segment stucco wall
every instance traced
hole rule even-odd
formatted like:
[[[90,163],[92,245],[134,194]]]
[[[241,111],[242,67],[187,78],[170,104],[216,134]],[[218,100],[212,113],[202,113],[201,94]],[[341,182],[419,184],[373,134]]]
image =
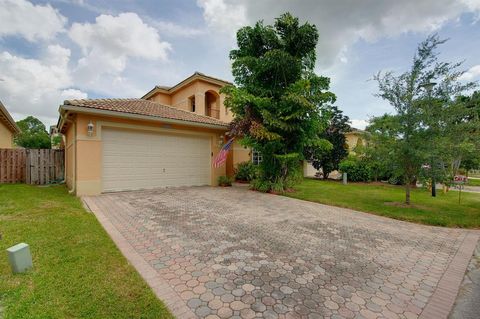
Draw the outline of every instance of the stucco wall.
[[[315,176],[318,172],[318,170],[314,168],[312,164],[306,161],[303,161],[303,169],[304,177],[315,177]]]
[[[229,153],[226,165],[227,171],[227,175],[230,177],[234,177],[235,173],[235,170],[239,163],[247,161],[251,161],[251,152],[249,148],[246,148],[241,145],[236,141],[235,141]]]
[[[172,105],[171,98],[171,96],[165,93],[157,93],[157,94],[149,98],[149,100],[150,100],[166,105]]]
[[[13,134],[11,130],[2,122],[0,120],[0,148],[13,148]]]
[[[73,147],[71,152],[67,149],[67,183],[70,189],[74,186],[77,195],[93,195],[101,193],[102,189],[102,144],[101,131],[103,127],[112,127],[147,130],[162,133],[175,133],[177,132],[197,134],[201,133],[210,136],[211,140],[211,148],[213,153],[213,157],[217,155],[219,151],[219,140],[224,131],[204,128],[195,128],[179,125],[174,125],[150,121],[146,121],[122,119],[111,117],[103,117],[92,115],[78,114],[75,120],[76,128],[72,127],[70,128],[76,132],[76,147]],[[217,185],[217,180],[220,175],[226,175],[226,168],[224,166],[217,168],[212,168],[211,185]],[[92,136],[88,136],[87,131],[87,125],[91,120],[95,128]],[[67,133],[67,144],[72,137],[68,138],[70,129]],[[74,149],[76,152],[76,163],[72,159],[75,155]],[[74,166],[74,172],[68,170],[68,169],[68,168]],[[73,184],[68,182],[69,181],[75,180]]]
[[[355,146],[356,147],[359,140],[360,138],[360,144],[363,145],[364,143],[363,139],[360,133],[351,132],[345,134],[346,140],[347,146],[348,144],[349,150],[350,152],[354,151]]]
[[[247,161],[251,161],[251,150],[248,148],[243,147],[243,146],[236,142],[235,142],[233,146],[233,165],[236,169],[236,167],[239,163]]]

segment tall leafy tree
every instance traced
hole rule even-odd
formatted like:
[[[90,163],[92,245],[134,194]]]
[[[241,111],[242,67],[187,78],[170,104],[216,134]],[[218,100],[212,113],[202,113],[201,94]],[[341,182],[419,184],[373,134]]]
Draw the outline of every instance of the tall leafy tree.
[[[276,19],[274,25],[264,25],[261,21],[252,26],[243,27],[237,33],[237,49],[231,51],[232,71],[236,86],[225,86],[222,91],[226,96],[225,105],[234,112],[235,118],[231,124],[231,134],[241,138],[242,143],[261,152],[263,156],[257,188],[265,191],[272,190],[280,191],[291,187],[299,173],[299,164],[307,147],[315,147],[327,150],[331,149],[331,143],[319,137],[319,133],[328,125],[323,111],[324,105],[335,102],[335,95],[328,91],[330,82],[328,78],[316,75],[313,70],[316,58],[315,50],[318,39],[317,27],[309,23],[300,24],[298,19],[287,12]]]
[[[51,142],[50,137],[47,131],[45,125],[41,121],[36,118],[32,116],[28,116],[28,117],[20,121],[16,122],[21,131],[22,132],[15,137],[15,144],[22,147],[29,148],[38,148],[40,149],[51,148]]]
[[[393,72],[379,73],[373,78],[378,81],[379,89],[378,96],[388,101],[394,107],[395,113],[390,119],[392,122],[388,134],[393,137],[391,141],[392,157],[396,159],[399,173],[404,179],[405,189],[405,202],[410,205],[410,191],[411,185],[416,179],[423,164],[438,155],[440,142],[444,140],[441,122],[442,108],[449,104],[454,97],[473,87],[475,83],[463,83],[457,80],[465,72],[458,69],[462,63],[439,62],[437,48],[446,41],[441,39],[436,35],[431,35],[419,45],[410,70],[396,76]],[[438,83],[432,90],[426,89],[425,83]],[[431,167],[436,167],[436,163]]]
[[[349,123],[349,118],[343,114],[344,113],[335,106],[329,106],[326,113],[328,118],[328,127],[318,135],[321,139],[325,139],[331,143],[333,147],[330,151],[326,151],[322,148],[319,149],[315,148],[307,148],[305,152],[305,157],[312,165],[312,166],[318,170],[322,169],[323,178],[327,179],[330,173],[335,170],[338,170],[340,161],[348,156],[348,148],[346,141],[345,133],[351,129]]]

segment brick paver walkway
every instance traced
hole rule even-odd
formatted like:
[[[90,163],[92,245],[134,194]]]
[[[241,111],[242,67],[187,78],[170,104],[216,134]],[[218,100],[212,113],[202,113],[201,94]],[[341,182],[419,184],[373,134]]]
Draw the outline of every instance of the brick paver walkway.
[[[191,188],[118,193],[84,198],[87,203],[125,254],[177,317],[224,318],[387,318],[447,317],[449,311],[448,304],[455,295],[478,237],[479,232],[417,225],[344,209],[236,188],[195,187]]]

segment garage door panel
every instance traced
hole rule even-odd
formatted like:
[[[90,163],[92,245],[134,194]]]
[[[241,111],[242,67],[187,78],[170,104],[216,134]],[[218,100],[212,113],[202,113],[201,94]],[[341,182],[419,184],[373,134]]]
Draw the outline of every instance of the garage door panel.
[[[210,139],[206,137],[161,134],[136,131],[120,130],[105,128],[102,133],[103,149],[103,191],[127,190],[174,186],[186,186],[209,185],[211,173],[210,162]]]

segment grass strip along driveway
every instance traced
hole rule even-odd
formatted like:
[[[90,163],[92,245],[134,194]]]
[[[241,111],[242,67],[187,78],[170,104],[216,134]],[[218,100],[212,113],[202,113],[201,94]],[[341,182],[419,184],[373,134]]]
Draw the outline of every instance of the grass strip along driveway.
[[[24,185],[0,185],[0,232],[3,238],[0,242],[0,308],[5,318],[172,318],[169,312],[122,255],[92,214],[85,211],[78,198],[68,194],[63,186],[39,187]],[[25,274],[12,275],[6,256],[5,249],[20,242],[29,243],[33,257],[34,269]]]
[[[286,196],[314,202],[357,210],[397,219],[431,225],[470,228],[480,228],[480,194],[462,192],[461,205],[458,204],[458,191],[450,191],[445,194],[441,191],[437,191],[437,197],[433,198],[426,189],[413,189],[412,194],[412,203],[409,207],[403,204],[405,196],[404,188],[400,186],[377,184],[351,183],[344,185],[340,182],[305,179],[301,184],[295,187],[295,192],[285,194]]]

